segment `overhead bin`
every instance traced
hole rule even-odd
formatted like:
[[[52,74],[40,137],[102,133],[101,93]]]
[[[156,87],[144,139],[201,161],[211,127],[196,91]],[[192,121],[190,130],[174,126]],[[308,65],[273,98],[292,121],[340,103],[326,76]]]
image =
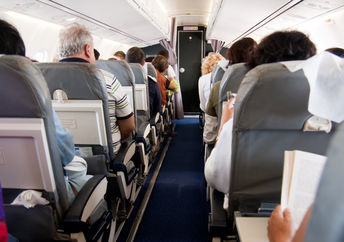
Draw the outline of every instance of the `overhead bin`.
[[[207,32],[207,39],[215,39],[225,41],[228,46],[235,41],[243,37],[248,36],[252,37],[258,40],[263,37],[277,30],[281,30],[295,27],[307,21],[335,10],[344,7],[343,1],[337,0],[330,1],[312,0],[275,0],[253,1],[248,0],[238,1],[215,0],[209,20]]]

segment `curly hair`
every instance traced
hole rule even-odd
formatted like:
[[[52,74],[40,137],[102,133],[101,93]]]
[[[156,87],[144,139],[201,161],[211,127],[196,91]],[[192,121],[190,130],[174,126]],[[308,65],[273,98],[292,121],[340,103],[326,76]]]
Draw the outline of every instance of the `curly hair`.
[[[299,60],[304,60],[316,54],[316,48],[314,44],[304,33],[297,31],[277,31],[263,38],[263,40],[259,43],[252,59],[249,64],[252,67],[262,64],[282,61]]]
[[[161,73],[163,73],[167,70],[169,65],[168,62],[167,58],[161,55],[157,55],[152,61],[152,65]]]
[[[257,46],[257,44],[255,40],[251,38],[243,38],[232,44],[232,45],[228,50],[227,48],[226,56],[229,62],[228,66],[229,65],[236,64],[236,63],[249,62],[251,59]]]
[[[225,59],[218,53],[212,52],[210,53],[209,53],[207,57],[204,58],[202,64],[201,69],[202,75],[204,75],[212,72],[214,66],[220,61]]]

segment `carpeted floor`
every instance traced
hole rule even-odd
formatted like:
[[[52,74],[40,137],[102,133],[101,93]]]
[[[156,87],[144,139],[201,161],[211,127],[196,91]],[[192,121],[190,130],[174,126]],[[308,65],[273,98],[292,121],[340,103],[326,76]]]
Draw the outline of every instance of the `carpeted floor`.
[[[207,227],[209,207],[206,201],[206,195],[203,171],[204,165],[203,161],[202,142],[202,134],[199,128],[199,120],[195,118],[185,118],[184,120],[175,120],[177,136],[174,136],[162,166],[156,183],[142,221],[136,236],[135,241],[208,241],[208,236]]]

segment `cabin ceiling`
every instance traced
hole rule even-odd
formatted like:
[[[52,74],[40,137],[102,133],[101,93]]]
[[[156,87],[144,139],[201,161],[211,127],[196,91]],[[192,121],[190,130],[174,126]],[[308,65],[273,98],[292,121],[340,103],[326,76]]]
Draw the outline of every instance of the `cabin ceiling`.
[[[159,0],[160,3],[164,12],[166,13],[168,17],[176,17],[177,26],[192,25],[196,25],[205,26],[208,24],[208,20],[212,9],[213,0],[196,0],[198,1],[190,0]]]
[[[27,15],[63,26],[76,22],[87,26],[93,34],[101,38],[109,39],[120,43],[142,47],[155,44],[163,38],[169,38],[171,17],[176,17],[177,25],[200,25],[207,26],[207,39],[216,39],[225,41],[227,46],[242,37],[249,36],[257,40],[274,31],[283,29],[294,28],[314,18],[339,9],[344,10],[344,0],[263,0],[259,1],[247,0],[236,1],[230,0],[113,0],[0,0],[0,13],[8,10]]]
[[[215,0],[209,21],[207,31],[207,39],[216,39],[225,41],[228,48],[234,41],[247,36],[254,38],[258,41],[266,35],[278,30],[294,29],[298,26],[308,21],[336,10],[344,8],[344,0],[267,0],[261,1],[243,0],[237,1],[219,0]]]

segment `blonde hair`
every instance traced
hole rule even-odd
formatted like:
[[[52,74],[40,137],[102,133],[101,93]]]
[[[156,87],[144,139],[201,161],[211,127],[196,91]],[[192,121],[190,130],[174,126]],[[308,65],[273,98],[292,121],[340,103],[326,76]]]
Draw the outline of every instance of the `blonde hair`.
[[[219,61],[224,60],[224,58],[218,53],[212,52],[208,54],[208,56],[203,59],[201,70],[203,76],[204,75],[210,73],[211,73],[214,67]]]

